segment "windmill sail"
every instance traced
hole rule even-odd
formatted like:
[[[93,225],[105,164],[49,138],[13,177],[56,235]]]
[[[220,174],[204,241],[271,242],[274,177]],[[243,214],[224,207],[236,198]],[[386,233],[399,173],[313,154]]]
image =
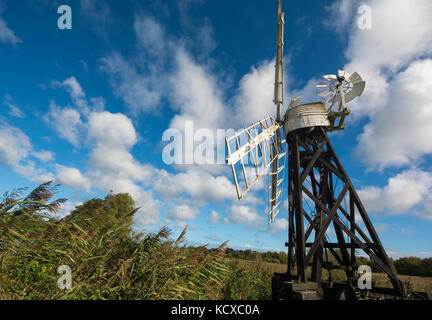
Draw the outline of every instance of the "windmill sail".
[[[281,205],[283,180],[284,165],[282,166],[278,155],[283,155],[283,144],[285,140],[281,138],[280,129],[276,133],[276,138],[272,147],[272,151],[275,157],[269,177],[269,201],[268,205],[269,211],[269,222],[273,222],[275,217],[280,210]],[[276,59],[275,74],[274,103],[276,104],[277,112],[276,121],[280,124],[281,116],[281,107],[283,103],[283,57],[284,35],[284,14],[281,7],[281,0],[278,0],[277,17],[277,38]],[[280,179],[280,174],[282,171],[282,179]]]
[[[231,166],[235,182],[238,199],[241,200],[259,180],[261,176],[267,172],[275,160],[281,158],[281,154],[274,152],[273,146],[281,143],[277,141],[277,131],[281,128],[272,117],[268,117],[238,132],[231,137],[225,138],[228,155],[226,159],[226,163]]]
[[[277,110],[276,121],[279,122],[281,113],[281,106],[283,103],[283,57],[284,35],[284,14],[281,8],[281,0],[278,0],[277,25],[277,42],[276,57],[275,74],[274,93],[274,97],[273,101],[277,106]]]
[[[286,141],[282,132],[281,109],[283,102],[283,61],[284,29],[284,14],[282,11],[281,0],[278,0],[277,17],[277,39],[274,92],[274,96],[273,101],[276,106],[276,121],[273,117],[269,117],[237,133],[233,136],[225,139],[228,153],[226,160],[227,164],[231,166],[236,187],[237,195],[240,200],[250,191],[253,185],[257,183],[263,174],[268,173],[268,213],[269,223],[273,222],[281,207],[286,153]]]

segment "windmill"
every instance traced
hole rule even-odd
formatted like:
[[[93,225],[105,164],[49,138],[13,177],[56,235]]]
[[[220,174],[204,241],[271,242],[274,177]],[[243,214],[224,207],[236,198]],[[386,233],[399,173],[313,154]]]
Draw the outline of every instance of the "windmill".
[[[330,142],[327,132],[345,129],[344,121],[350,112],[347,108],[347,103],[360,96],[365,88],[365,83],[358,73],[350,74],[340,69],[336,75],[327,75],[323,77],[326,81],[317,84],[317,93],[324,101],[303,104],[299,104],[300,97],[293,99],[281,120],[283,101],[283,38],[284,14],[281,9],[281,0],[278,0],[277,23],[277,52],[276,56],[274,100],[276,107],[276,118],[270,116],[226,138],[227,154],[226,163],[231,166],[239,200],[243,199],[265,173],[268,177],[268,220],[271,224],[281,209],[285,172],[288,171],[288,240],[285,244],[288,248],[288,265],[287,272],[273,276],[273,296],[278,299],[282,296],[306,299],[311,290],[315,292],[320,288],[325,295],[330,296],[334,290],[345,290],[353,296],[356,283],[356,250],[361,249],[389,278],[393,286],[392,292],[396,295],[401,294],[404,289],[389,258],[386,253],[353,184],[349,178]],[[331,279],[323,280],[322,268],[330,270],[336,267],[345,271],[347,281],[335,285]],[[372,288],[373,292],[390,292],[383,288]],[[306,272],[308,267],[312,268],[310,277]]]
[[[338,75],[324,75],[323,78],[328,82],[321,82],[317,84],[317,92],[318,96],[326,98],[325,102],[328,106],[327,110],[330,123],[330,125],[327,131],[341,130],[345,129],[344,120],[350,113],[346,106],[347,103],[353,100],[361,95],[365,88],[365,82],[357,72],[351,75],[347,72],[339,69]],[[338,104],[338,111],[331,111],[335,104]],[[339,122],[337,126],[335,125],[337,118],[339,118]]]

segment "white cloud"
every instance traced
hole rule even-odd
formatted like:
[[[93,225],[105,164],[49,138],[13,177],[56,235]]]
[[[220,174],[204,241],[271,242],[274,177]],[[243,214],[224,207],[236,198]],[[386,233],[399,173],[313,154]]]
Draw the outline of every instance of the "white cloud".
[[[114,52],[106,56],[102,59],[102,70],[110,76],[110,81],[115,95],[123,99],[125,103],[134,113],[155,111],[160,104],[163,89],[165,89],[162,85],[161,79],[157,76],[150,73],[145,75],[139,73],[135,66],[129,62],[118,53]]]
[[[62,108],[56,105],[54,101],[51,101],[50,106],[50,110],[48,114],[44,117],[46,123],[50,124],[60,137],[71,143],[75,147],[79,147],[81,144],[81,132],[84,128],[84,124],[78,111],[72,108]]]
[[[57,165],[57,179],[59,183],[74,188],[89,191],[91,186],[90,180],[85,176],[81,172],[81,171],[76,168],[68,167]]]
[[[173,89],[171,97],[171,103],[173,108],[181,113],[174,116],[171,122],[170,127],[182,130],[186,120],[193,120],[195,129],[204,128],[212,129],[219,128],[224,128],[223,121],[226,121],[226,115],[222,98],[222,93],[218,88],[217,79],[214,77],[201,66],[194,62],[190,57],[183,49],[179,49],[176,54],[177,68],[176,72],[170,78],[170,83]]]
[[[393,165],[399,166],[408,165],[419,159],[423,156],[432,152],[432,102],[429,95],[432,90],[432,59],[426,59],[413,62],[406,70],[400,73],[389,83],[388,92],[388,99],[383,107],[374,112],[369,122],[364,128],[363,132],[358,138],[359,142],[357,148],[358,153],[363,155],[363,159],[369,166],[383,168]]]
[[[51,161],[55,159],[55,153],[51,151],[43,150],[39,152],[34,152],[31,154],[40,160],[40,161],[47,162]]]
[[[191,207],[187,205],[173,205],[168,212],[164,213],[168,219],[183,220],[181,221],[190,220],[194,220],[197,216],[199,212],[196,207]]]
[[[228,211],[227,213],[229,218],[231,222],[242,224],[250,227],[252,226],[256,226],[260,224],[264,223],[264,219],[258,215],[256,211],[252,208],[251,207],[237,204],[234,204]]]
[[[123,114],[119,113],[114,114],[106,111],[105,112],[93,113],[89,116],[88,126],[89,124],[88,139],[92,141],[96,141],[99,145],[104,145],[113,148],[131,148],[137,141],[137,135],[131,120]]]
[[[85,116],[88,116],[90,112],[100,112],[104,110],[105,106],[105,100],[101,97],[94,97],[90,98],[90,104],[87,100],[86,95],[76,78],[72,76],[66,79],[62,82],[54,81],[52,86],[63,88],[69,95],[71,99],[73,104],[77,109],[81,113]]]
[[[81,85],[78,82],[75,77],[71,77],[64,80],[61,84],[61,86],[63,86],[69,94],[73,101],[75,105],[77,105],[81,110],[85,110],[87,107],[87,103],[85,98],[85,94],[82,89]]]
[[[281,232],[287,232],[288,228],[288,220],[284,218],[278,218],[276,217],[273,223],[268,224],[265,230],[265,231],[269,232],[273,234],[277,234]]]
[[[405,0],[371,0],[360,3],[372,7],[373,23],[372,30],[362,30],[358,28],[354,28],[351,34],[348,47],[345,56],[351,60],[351,65],[361,69],[365,68],[370,69],[387,70],[393,72],[397,72],[402,67],[411,61],[424,55],[431,53],[432,45],[432,21],[430,18],[432,14],[432,3],[427,0],[418,0],[409,2]],[[357,23],[356,19],[352,22]]]
[[[423,210],[420,210],[416,212],[416,215],[429,220],[432,220],[432,192],[430,192],[430,194],[426,197],[424,206]]]
[[[155,19],[149,16],[140,16],[135,19],[134,28],[137,39],[138,45],[144,50],[151,55],[160,59],[162,55],[165,56],[167,52],[166,48],[167,44],[167,40],[162,27]]]
[[[14,46],[17,44],[22,42],[15,34],[7,25],[6,21],[1,17],[0,18],[0,42],[12,44]],[[0,8],[0,14],[4,12],[3,3]]]
[[[196,201],[201,201],[220,202],[226,200],[234,200],[236,192],[234,185],[224,176],[215,176],[203,170],[190,168],[186,172],[182,172],[175,174],[171,174],[163,170],[160,171],[153,184],[153,189],[164,198],[170,198],[179,196],[181,194],[186,194]]]
[[[85,122],[86,120],[92,112],[102,112],[105,107],[105,100],[101,97],[94,97],[90,98],[90,102],[87,100],[86,95],[76,78],[72,76],[61,82],[56,81],[52,83],[54,87],[61,87],[67,91],[72,101],[74,107],[67,106],[63,108],[59,106],[53,101],[50,102],[50,111],[44,117],[45,122],[52,126],[59,136],[72,144],[76,148],[80,147],[82,142],[82,136],[85,132],[87,124]]]
[[[0,161],[12,167],[18,165],[20,161],[27,157],[33,149],[31,142],[27,135],[23,132],[20,129],[3,124],[0,130]]]
[[[349,62],[343,68],[349,72],[357,71],[366,81],[366,90],[360,98],[349,104],[353,112],[351,117],[358,118],[368,115],[373,118],[375,111],[381,108],[386,109],[391,103],[386,103],[388,96],[387,92],[389,79],[413,61],[432,53],[432,7],[432,3],[427,0],[409,1],[401,0],[371,0],[360,3],[371,7],[373,18],[372,30],[362,30],[357,27],[357,15],[352,21],[352,26],[345,55]],[[357,6],[353,6],[351,10],[357,10]],[[337,4],[342,5],[340,0]]]
[[[71,77],[66,79],[62,82],[62,86],[64,86],[70,95],[72,99],[76,101],[80,101],[85,98],[85,94],[81,86],[78,82],[75,77]],[[81,103],[77,103],[78,106]]]
[[[15,105],[12,102],[12,98],[10,94],[6,94],[5,97],[4,102],[3,102],[9,109],[9,115],[14,117],[21,118],[25,118],[25,114]]]
[[[423,205],[429,194],[432,193],[432,174],[418,169],[409,169],[389,179],[387,185],[382,188],[374,187],[367,187],[359,190],[359,195],[365,205],[366,209],[371,212],[381,212],[387,215],[399,214],[406,213],[417,214],[421,215],[424,209]],[[415,208],[419,206],[422,208]]]
[[[213,210],[212,210],[210,218],[209,217],[208,222],[213,224],[217,223],[221,220],[221,216],[220,215],[217,211]]]
[[[53,180],[52,174],[41,168],[37,168],[34,162],[29,159],[34,154],[33,147],[27,135],[23,131],[18,128],[10,126],[6,124],[0,124],[0,163],[4,164],[22,176],[34,182],[41,183]]]
[[[8,114],[14,117],[21,118],[25,118],[25,116],[24,114],[19,108],[12,104],[8,104],[10,110]]]
[[[247,126],[260,120],[270,115],[275,116],[276,112],[276,108],[273,102],[275,64],[275,60],[268,61],[266,60],[259,63],[257,67],[252,67],[250,72],[244,75],[239,82],[239,87],[233,102],[234,116],[233,126]]]
[[[340,0],[338,1],[334,1],[332,4],[325,8],[327,17],[324,21],[324,25],[332,29],[337,33],[342,35],[347,29],[349,30],[351,20],[353,16],[356,12],[354,5],[356,0]]]

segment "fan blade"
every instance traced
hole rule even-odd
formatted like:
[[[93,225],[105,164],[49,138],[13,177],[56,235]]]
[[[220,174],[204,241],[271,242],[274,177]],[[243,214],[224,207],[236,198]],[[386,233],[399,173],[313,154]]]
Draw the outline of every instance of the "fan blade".
[[[337,76],[335,75],[324,75],[323,78],[329,81],[336,80],[337,80]]]
[[[331,92],[333,91],[329,89],[328,90],[320,91],[322,92],[317,92],[317,95],[321,97],[325,97]]]
[[[363,80],[360,75],[356,72],[349,78],[349,81],[353,84],[355,84],[363,81]]]
[[[321,82],[317,84],[316,87],[319,88],[323,88],[332,87],[332,84],[331,83],[327,83]]]
[[[361,81],[363,82],[355,83],[353,87],[349,92],[345,94],[345,102],[347,102],[351,101],[362,94],[365,88],[365,81]]]
[[[348,79],[352,76],[347,72],[342,70],[338,70],[338,76],[341,77],[345,77],[343,78]]]

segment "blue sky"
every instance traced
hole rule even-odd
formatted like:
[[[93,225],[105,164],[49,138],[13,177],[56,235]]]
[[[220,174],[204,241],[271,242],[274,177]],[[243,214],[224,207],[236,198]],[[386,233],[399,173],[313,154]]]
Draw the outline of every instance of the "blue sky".
[[[2,0],[0,4],[0,175],[2,192],[24,186],[32,188],[45,181],[53,179],[62,184],[62,195],[70,199],[60,214],[65,215],[76,205],[90,198],[103,196],[110,191],[131,193],[141,208],[134,223],[137,230],[154,231],[167,224],[177,235],[185,224],[189,225],[188,238],[191,243],[217,245],[228,239],[230,247],[261,250],[285,250],[287,213],[281,211],[275,224],[266,225],[266,195],[259,186],[241,202],[237,201],[230,169],[225,165],[167,165],[162,161],[163,133],[171,127],[183,132],[185,121],[193,121],[195,129],[239,129],[276,112],[272,102],[276,37],[276,1],[206,0],[139,1],[96,1]],[[302,95],[302,102],[319,101],[314,88],[322,75],[336,72],[341,68],[349,72],[358,71],[367,82],[365,93],[349,105],[352,110],[346,131],[331,134],[331,141],[357,189],[389,254],[395,257],[410,255],[432,256],[432,168],[431,164],[432,144],[432,6],[429,0],[362,0],[318,1],[283,1],[285,16],[285,109],[291,98]],[[57,9],[63,3],[72,8],[72,30],[59,30]],[[372,29],[363,31],[358,24],[360,5],[371,7]]]

